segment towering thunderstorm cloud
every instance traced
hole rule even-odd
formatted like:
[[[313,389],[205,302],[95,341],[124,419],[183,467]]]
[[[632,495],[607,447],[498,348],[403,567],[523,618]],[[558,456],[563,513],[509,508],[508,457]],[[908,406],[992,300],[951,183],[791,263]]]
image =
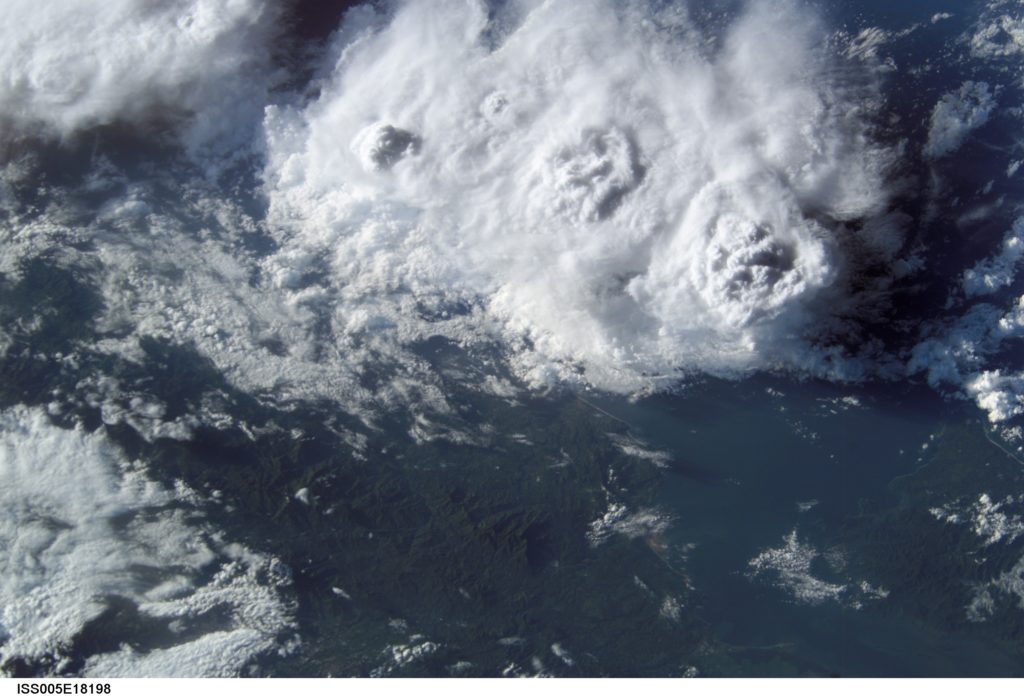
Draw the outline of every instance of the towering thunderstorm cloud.
[[[361,376],[374,361],[415,367],[420,386],[433,380],[410,347],[431,336],[499,349],[517,376],[536,388],[570,380],[622,392],[663,388],[694,372],[736,377],[760,369],[844,379],[922,371],[949,376],[962,397],[988,365],[962,359],[937,324],[901,346],[884,346],[865,328],[885,311],[892,285],[924,268],[930,240],[905,211],[909,141],[889,127],[898,121],[884,83],[894,67],[885,46],[921,26],[896,33],[869,28],[854,36],[831,30],[804,3],[753,3],[719,14],[647,0],[393,2],[354,6],[300,78],[287,56],[287,7],[255,0],[73,1],[56,7],[16,0],[11,10],[19,20],[0,44],[2,150],[18,140],[77,143],[102,126],[175,135],[183,155],[168,157],[160,176],[127,175],[100,153],[91,156],[85,195],[103,200],[86,220],[71,194],[34,185],[35,159],[7,154],[0,180],[0,205],[17,212],[25,191],[52,192],[48,212],[32,220],[13,213],[0,271],[16,279],[23,256],[50,245],[76,264],[95,265],[104,300],[99,325],[106,350],[135,356],[142,335],[196,345],[236,386],[296,397],[315,395],[363,405],[410,394],[408,385],[367,384]],[[937,93],[918,124],[914,155],[939,188],[953,155],[1000,115],[1001,86],[989,78]],[[1002,256],[965,262],[960,315],[967,316],[973,298],[1015,287],[1016,253],[1011,239]],[[247,209],[253,182],[217,181],[225,156],[246,159],[261,175],[265,209]],[[987,14],[961,44],[974,56],[989,27]],[[100,253],[86,258],[62,240],[87,239]],[[1017,54],[1006,47],[977,54],[996,62]],[[141,229],[151,232],[142,248],[131,241]]]
[[[889,258],[900,242],[857,233],[887,206],[886,171],[893,155],[871,138],[871,108],[877,101],[869,69],[840,58],[813,17],[795,3],[755,3],[723,29],[698,28],[681,7],[588,0],[570,3],[517,2],[490,12],[482,2],[404,3],[390,12],[353,9],[335,40],[318,98],[306,106],[268,109],[266,188],[271,204],[270,220],[283,248],[266,266],[282,290],[306,294],[310,264],[326,264],[339,298],[334,320],[346,332],[492,334],[507,341],[520,374],[536,385],[581,373],[603,389],[633,390],[689,370],[726,374],[766,367],[807,367],[818,374],[844,372],[833,346],[811,347],[807,338],[856,301],[845,290],[851,268],[843,248],[853,243]],[[417,329],[408,310],[412,303],[436,310],[471,306],[473,315]]]

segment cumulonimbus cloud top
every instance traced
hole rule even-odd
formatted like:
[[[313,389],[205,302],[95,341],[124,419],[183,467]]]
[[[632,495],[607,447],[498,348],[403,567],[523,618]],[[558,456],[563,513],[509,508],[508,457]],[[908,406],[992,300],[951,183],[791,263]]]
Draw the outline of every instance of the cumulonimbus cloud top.
[[[578,2],[399,2],[352,8],[310,70],[316,77],[308,90],[278,74],[283,6],[253,0],[75,1],[49,6],[17,0],[10,10],[18,20],[0,46],[0,118],[11,135],[70,139],[102,124],[171,124],[193,159],[228,153],[257,154],[269,213],[234,230],[218,216],[228,237],[269,232],[274,250],[258,257],[212,254],[172,209],[157,215],[144,181],[105,202],[92,231],[143,225],[163,232],[145,260],[131,257],[123,234],[99,235],[106,265],[104,326],[134,324],[135,331],[195,344],[241,387],[367,399],[358,377],[368,360],[412,365],[411,344],[433,335],[500,346],[516,373],[534,386],[577,380],[624,393],[673,383],[689,372],[733,376],[770,368],[843,379],[924,370],[958,376],[961,394],[985,364],[967,364],[929,333],[926,350],[878,345],[865,324],[880,316],[892,281],[925,266],[922,245],[903,240],[909,218],[890,201],[902,191],[892,171],[906,165],[907,145],[876,133],[889,118],[880,87],[885,42],[897,35],[870,28],[853,38],[829,30],[804,4],[754,2],[729,15],[690,15],[686,3],[598,0]],[[922,124],[924,164],[938,170],[999,112],[1000,86],[975,80],[941,96]],[[979,278],[997,290],[1012,287],[1017,265],[1011,247],[963,279],[968,298],[978,296]],[[170,175],[200,209],[238,209],[237,184],[206,193],[183,172]],[[203,280],[150,291],[143,269],[186,264],[182,278]],[[15,162],[0,183],[0,203],[13,196]],[[17,243],[36,249],[21,225]],[[981,57],[996,60],[1015,53],[1007,48]]]
[[[405,3],[391,15],[364,8],[349,13],[317,100],[299,109],[271,109],[265,122],[268,144],[266,187],[282,250],[267,266],[282,287],[302,291],[303,262],[326,259],[343,302],[337,307],[338,324],[359,332],[409,325],[402,294],[439,307],[467,302],[480,309],[476,329],[495,331],[514,345],[519,372],[537,384],[582,373],[593,384],[622,391],[644,387],[650,375],[678,376],[678,369],[728,373],[779,365],[842,372],[825,350],[811,349],[806,340],[837,306],[847,309],[851,301],[844,288],[850,265],[843,251],[864,221],[885,212],[889,194],[885,176],[893,155],[871,138],[871,104],[876,103],[869,69],[847,63],[829,47],[815,18],[792,3],[755,4],[711,42],[678,6],[653,10],[649,4],[588,0],[574,3],[514,3],[497,20],[482,3]],[[864,237],[856,242],[889,256],[901,242]]]

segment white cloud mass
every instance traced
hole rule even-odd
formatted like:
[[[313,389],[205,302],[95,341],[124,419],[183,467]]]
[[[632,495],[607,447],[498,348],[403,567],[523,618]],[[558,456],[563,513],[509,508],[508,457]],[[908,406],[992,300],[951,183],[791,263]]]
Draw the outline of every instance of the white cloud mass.
[[[957,150],[965,141],[970,133],[987,123],[996,106],[996,102],[988,84],[984,82],[975,82],[967,81],[956,91],[946,92],[935,106],[931,115],[927,142],[924,148],[924,156],[935,159],[946,156]]]
[[[117,122],[135,122],[192,116],[190,138],[199,141],[215,136],[229,137],[232,127],[227,124],[242,104],[259,106],[266,98],[261,86],[268,67],[266,44],[277,9],[262,0],[62,0],[53,3],[34,0],[6,0],[0,38],[0,124],[7,131],[65,138],[85,128]]]
[[[967,296],[987,295],[1011,285],[1015,280],[1018,267],[1024,257],[1024,217],[1017,219],[1005,236],[1000,251],[965,271],[963,277],[963,288]]]
[[[146,478],[139,464],[127,462],[103,434],[57,428],[40,409],[16,407],[0,414],[0,663],[16,658],[53,663],[51,669],[59,673],[71,658],[72,640],[119,597],[135,605],[142,616],[163,621],[181,638],[147,651],[124,647],[118,652],[87,657],[85,671],[101,675],[230,676],[238,673],[257,656],[280,648],[278,636],[292,628],[291,608],[279,589],[291,582],[287,575],[275,572],[276,561],[225,541],[174,493]],[[191,625],[214,613],[225,613],[230,619],[197,636]]]
[[[282,248],[265,266],[284,292],[309,293],[305,277],[315,263],[330,269],[326,284],[336,291],[335,324],[349,332],[375,336],[447,333],[460,340],[487,334],[506,342],[520,375],[536,385],[579,375],[602,388],[627,391],[645,387],[653,376],[678,377],[679,369],[728,374],[775,365],[838,372],[830,352],[809,348],[802,335],[851,300],[842,291],[848,269],[843,245],[858,234],[844,223],[883,214],[889,197],[884,176],[892,154],[871,140],[868,113],[875,97],[868,68],[844,72],[821,42],[822,28],[796,3],[752,4],[711,50],[680,7],[655,9],[649,4],[589,0],[571,3],[514,3],[495,21],[480,2],[402,3],[392,16],[363,7],[349,12],[317,99],[304,107],[268,109],[266,188],[271,204],[269,223]],[[463,303],[473,314],[417,328],[409,306],[444,309]],[[884,239],[880,251],[900,247]]]

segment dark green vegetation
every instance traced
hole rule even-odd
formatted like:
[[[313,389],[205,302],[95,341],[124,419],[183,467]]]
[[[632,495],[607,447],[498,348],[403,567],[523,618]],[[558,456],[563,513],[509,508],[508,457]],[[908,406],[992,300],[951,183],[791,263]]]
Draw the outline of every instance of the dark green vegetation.
[[[692,665],[706,675],[1019,674],[1023,615],[1017,595],[990,582],[1012,570],[1024,551],[1024,540],[987,544],[966,524],[942,523],[929,509],[942,505],[969,513],[983,492],[997,502],[1024,490],[1021,462],[970,411],[939,405],[914,393],[878,393],[877,406],[845,406],[834,387],[756,379],[743,384],[707,382],[682,395],[653,398],[635,405],[567,394],[511,401],[468,389],[463,377],[479,372],[488,359],[435,340],[420,347],[456,412],[429,414],[433,424],[415,437],[417,414],[397,408],[370,426],[328,404],[282,404],[238,391],[194,348],[148,337],[140,342],[141,361],[103,354],[90,347],[100,303],[81,269],[65,269],[42,258],[28,263],[19,282],[0,282],[0,305],[11,343],[0,363],[0,404],[51,405],[58,423],[104,429],[130,458],[148,462],[148,475],[171,488],[178,479],[206,497],[204,516],[228,538],[279,558],[289,571],[302,648],[288,657],[265,656],[259,672],[276,675],[486,675],[546,672],[561,675],[682,675]],[[125,641],[141,652],[188,639],[114,596],[66,650],[72,661],[10,659],[3,668],[16,675],[80,671],[85,656],[117,649]],[[86,397],[88,376],[115,379],[123,396],[144,391],[165,405],[164,421],[207,411],[232,415],[226,426],[196,428],[192,441],[146,440],[126,422],[103,426],[100,403]],[[747,561],[794,528],[820,553],[809,570],[816,577],[851,588],[839,601],[807,606],[765,580],[746,578]],[[652,506],[675,520],[669,531],[608,535],[596,546],[587,535],[614,502],[634,512]],[[662,466],[625,455],[612,441],[627,436],[673,454]],[[987,583],[995,605],[982,623],[968,619],[967,607]],[[190,622],[189,633],[211,632],[228,620],[216,608]],[[861,578],[889,591],[887,598],[853,605]],[[394,661],[395,650],[429,642],[430,650],[411,662]],[[796,501],[822,499],[807,513],[796,512]],[[1024,508],[1012,502],[1001,509],[1012,518]],[[367,385],[390,379],[384,365]]]
[[[537,672],[534,656],[550,671],[564,675],[681,675],[706,632],[697,616],[663,617],[659,611],[666,595],[686,600],[688,584],[655,540],[612,535],[596,548],[587,541],[588,525],[605,513],[611,500],[643,506],[663,475],[652,464],[623,456],[607,436],[627,428],[569,395],[510,405],[501,399],[449,385],[461,414],[452,422],[484,434],[472,445],[439,439],[418,445],[408,433],[416,422],[400,411],[370,428],[326,405],[274,407],[237,391],[194,349],[151,338],[139,342],[145,359],[139,363],[89,350],[92,320],[99,307],[95,294],[71,271],[33,261],[18,284],[5,284],[0,302],[15,342],[0,363],[2,405],[60,403],[59,423],[104,429],[131,459],[146,461],[150,476],[170,487],[179,479],[212,498],[205,515],[227,537],[280,558],[291,571],[303,649],[295,656],[270,660],[262,670],[277,675],[367,675],[387,664],[390,646],[403,644],[414,633],[440,647],[422,660],[395,669],[395,674],[446,675],[459,663],[458,674],[493,675],[514,662],[521,671]],[[198,428],[192,441],[146,440],[125,423],[103,426],[99,406],[81,400],[79,381],[88,374],[112,377],[124,392],[145,391],[166,404],[165,420],[211,408],[230,414],[242,427]],[[166,621],[146,618],[125,598],[109,598],[107,611],[86,626],[67,653],[78,656],[116,649],[123,641],[142,651],[184,639],[169,633]],[[54,670],[53,660],[30,665],[16,658],[4,668],[20,676]],[[342,439],[342,430],[366,438],[361,455]],[[438,344],[430,354],[465,361],[455,349]],[[192,625],[202,631],[218,626],[216,610]],[[552,644],[565,644],[565,659],[552,653]],[[73,674],[83,662],[75,659],[62,670]],[[309,491],[308,504],[294,497],[304,487]]]
[[[945,425],[932,442],[917,471],[891,481],[887,496],[865,503],[862,513],[848,521],[841,535],[891,591],[891,605],[884,609],[917,616],[925,622],[962,631],[977,637],[1000,637],[1015,654],[1024,646],[1024,614],[1021,609],[1022,598],[1003,591],[992,590],[995,607],[980,621],[971,621],[966,611],[980,588],[1011,569],[1024,555],[1024,540],[1011,541],[1009,532],[997,541],[985,544],[991,532],[980,535],[973,530],[981,525],[977,504],[983,493],[1000,505],[1000,512],[1012,519],[1024,510],[1023,502],[1004,503],[1008,494],[1017,499],[1024,488],[1024,466],[981,422],[969,420]],[[930,509],[940,507],[959,514],[962,524],[939,522]],[[1017,570],[1019,588],[1024,592],[1024,579]],[[1022,664],[1017,674],[1024,673]]]

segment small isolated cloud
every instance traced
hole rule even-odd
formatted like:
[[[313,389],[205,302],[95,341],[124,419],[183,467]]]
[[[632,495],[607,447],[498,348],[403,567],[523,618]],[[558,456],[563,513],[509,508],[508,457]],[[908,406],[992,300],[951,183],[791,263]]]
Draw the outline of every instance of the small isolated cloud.
[[[964,272],[962,284],[967,297],[991,294],[1012,284],[1015,280],[1018,267],[1024,257],[1024,217],[1017,219],[1005,236],[1001,247],[995,254],[977,264]]]
[[[971,132],[984,125],[989,119],[997,105],[988,83],[967,81],[957,90],[944,94],[934,108],[930,118],[928,138],[923,151],[926,157],[936,159],[949,155],[961,146]]]

